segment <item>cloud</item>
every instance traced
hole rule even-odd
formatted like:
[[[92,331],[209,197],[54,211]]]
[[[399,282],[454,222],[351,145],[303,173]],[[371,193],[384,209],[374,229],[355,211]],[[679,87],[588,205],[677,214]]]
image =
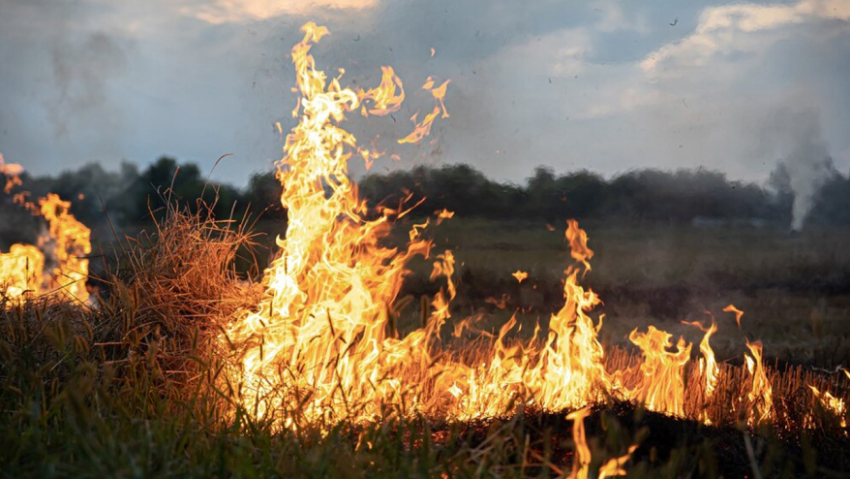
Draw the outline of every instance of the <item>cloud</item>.
[[[287,15],[298,15],[302,16],[326,10],[348,10],[357,11],[374,8],[378,4],[378,0],[286,0],[279,2],[271,2],[267,0],[215,0],[214,2],[179,7],[180,13],[216,25],[227,23],[236,23],[267,20]]]
[[[649,33],[649,29],[645,15],[638,15],[631,19],[627,18],[626,14],[621,5],[612,0],[600,0],[593,3],[593,8],[600,12],[601,16],[594,28],[607,33],[621,31],[632,31],[644,34]]]
[[[680,41],[663,46],[649,55],[639,64],[642,70],[649,73],[674,67],[703,66],[712,62],[717,55],[726,55],[743,52],[760,52],[787,33],[780,28],[820,20],[850,20],[850,3],[845,0],[804,0],[792,5],[773,5],[735,4],[706,8],[700,16],[698,26],[694,33]],[[772,35],[753,35],[757,33],[772,33]]]

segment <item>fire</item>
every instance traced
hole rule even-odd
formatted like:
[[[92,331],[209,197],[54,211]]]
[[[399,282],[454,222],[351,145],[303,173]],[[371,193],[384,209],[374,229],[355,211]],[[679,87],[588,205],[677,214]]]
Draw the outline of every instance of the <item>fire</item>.
[[[839,418],[841,427],[843,428],[847,427],[847,420],[845,416],[847,411],[845,403],[842,399],[837,398],[827,391],[822,392],[816,387],[809,385],[808,387],[811,389],[815,397],[824,409],[829,411]]]
[[[405,272],[404,265],[412,255],[428,253],[429,245],[412,234],[411,245],[403,252],[379,245],[389,232],[389,213],[374,221],[364,219],[365,205],[347,174],[347,162],[356,147],[356,138],[339,126],[346,113],[362,108],[375,116],[395,111],[403,97],[401,80],[385,67],[381,87],[360,94],[340,86],[339,78],[328,80],[309,53],[312,45],[329,32],[312,22],[303,26],[304,38],[291,50],[300,92],[301,120],[287,137],[277,174],[285,192],[280,199],[289,216],[286,238],[277,238],[281,253],[264,274],[268,297],[256,310],[237,320],[227,333],[230,340],[246,345],[238,377],[244,399],[255,407],[259,417],[284,412],[289,404],[296,404],[305,419],[365,419],[382,412],[382,405],[406,403],[415,408],[418,399],[407,382],[418,366],[430,362],[427,345],[430,335],[426,329],[397,340],[391,327],[390,307],[398,294]],[[451,273],[453,259],[449,252],[441,256],[434,274]],[[435,323],[448,316],[446,299],[435,298]],[[371,107],[362,106],[365,101],[374,102]]]
[[[6,180],[3,192],[8,195],[14,187],[22,184],[20,177],[23,172],[23,168],[20,164],[12,163],[6,163],[2,154],[0,154],[0,175],[5,176]]]
[[[649,326],[647,333],[639,333],[635,328],[628,338],[643,351],[645,360],[640,366],[641,378],[636,388],[629,393],[632,399],[646,405],[647,409],[664,412],[672,415],[684,417],[684,369],[690,359],[691,345],[680,337],[673,352],[667,350],[673,346],[671,342],[672,335],[653,326]]]
[[[719,378],[720,369],[717,363],[714,352],[710,345],[710,339],[713,334],[717,332],[716,324],[712,316],[712,322],[710,328],[704,328],[699,322],[683,323],[694,326],[706,333],[700,343],[699,349],[702,356],[699,361],[699,371],[704,381],[703,395],[706,400],[713,396],[716,389]],[[699,413],[699,420],[707,424],[711,424],[711,420],[708,417],[707,412],[704,410]]]
[[[453,252],[446,250],[435,256],[431,279],[444,284],[432,300],[422,302],[420,326],[404,335],[399,330],[394,305],[412,256],[431,257],[431,244],[421,238],[431,219],[412,225],[407,247],[397,249],[384,246],[393,219],[408,212],[384,208],[374,220],[347,172],[349,159],[361,151],[354,136],[340,126],[347,113],[380,116],[399,109],[404,97],[403,84],[390,67],[383,67],[381,84],[374,89],[355,91],[341,86],[339,77],[329,79],[310,55],[311,46],[329,32],[311,22],[303,27],[304,38],[291,49],[301,98],[295,110],[301,121],[288,133],[276,174],[282,186],[281,203],[290,216],[285,236],[278,238],[279,256],[264,273],[265,299],[252,310],[236,315],[223,337],[236,353],[235,365],[227,376],[241,403],[254,415],[289,428],[309,421],[327,426],[343,421],[363,422],[381,418],[419,414],[462,420],[503,415],[524,407],[553,411],[583,408],[610,398],[640,403],[652,411],[710,422],[706,412],[687,410],[686,399],[698,393],[704,400],[714,396],[721,372],[708,340],[718,330],[713,321],[700,343],[699,380],[703,387],[686,392],[686,373],[693,345],[650,325],[645,333],[634,330],[628,338],[644,353],[639,364],[612,371],[605,370],[605,351],[598,337],[603,317],[593,312],[601,302],[595,293],[578,282],[589,270],[594,251],[588,247],[588,236],[575,220],[568,220],[565,236],[573,262],[565,271],[562,308],[550,317],[547,330],[538,325],[530,341],[511,340],[512,331],[522,328],[514,316],[484,346],[468,352],[451,351],[441,340],[441,327],[452,318],[451,304],[456,294]],[[747,365],[751,381],[745,414],[751,426],[772,419],[772,388],[762,363],[760,343],[748,344]],[[436,102],[434,109],[401,143],[423,140],[437,116],[448,117],[443,101],[449,80],[438,85],[430,77],[423,87]],[[622,457],[602,467],[607,475],[621,473]],[[472,321],[468,318],[452,325],[456,336]],[[437,223],[454,215],[449,210],[435,211]],[[529,274],[519,269],[512,275],[521,283]],[[506,306],[504,298],[487,300],[501,308]]]
[[[418,113],[413,115],[411,119],[416,124],[412,133],[406,137],[397,141],[401,144],[410,143],[417,143],[430,134],[431,128],[437,117],[448,118],[449,116],[444,103],[444,99],[450,79],[443,82],[440,86],[436,87],[433,79],[429,77],[421,88],[424,90],[429,91],[437,103],[432,110],[421,122],[417,123]]]
[[[28,293],[39,295],[58,292],[60,296],[86,302],[89,298],[86,283],[88,276],[88,262],[87,255],[91,253],[90,230],[76,219],[70,212],[71,203],[60,199],[58,195],[50,194],[34,203],[26,201],[23,194],[16,194],[16,201],[21,203],[35,215],[43,217],[48,223],[48,229],[39,237],[38,246],[18,244],[12,245],[8,253],[0,253],[0,290],[7,299],[19,299]],[[19,176],[23,170],[20,165],[4,164],[0,155],[0,165],[7,176],[7,193],[13,187],[21,184]]]
[[[723,308],[723,312],[727,312],[734,313],[737,325],[740,330],[741,327],[741,319],[745,312],[739,309],[732,304],[730,304]]]
[[[575,445],[575,455],[571,472],[567,479],[586,479],[590,477],[590,465],[592,457],[590,449],[587,442],[584,424],[584,419],[589,416],[589,410],[584,408],[568,414],[567,419],[573,420],[573,441]],[[597,477],[601,479],[626,475],[627,473],[623,467],[626,462],[630,459],[633,452],[637,449],[638,445],[633,445],[628,448],[628,453],[620,457],[610,459],[603,464],[600,468]]]
[[[56,261],[56,265],[48,275],[52,283],[66,294],[82,302],[86,301],[89,296],[85,284],[88,277],[88,271],[89,261],[87,257],[91,252],[90,229],[78,221],[70,212],[71,202],[61,200],[59,196],[51,193],[38,201],[41,214],[49,223],[49,237],[42,237],[42,242],[52,247]]]
[[[522,283],[529,276],[527,272],[520,270],[518,270],[511,274],[517,281],[518,283]]]
[[[447,220],[453,218],[455,214],[454,212],[444,208],[444,209],[436,211],[435,214],[437,217],[437,225],[441,224],[444,220]]]
[[[749,406],[747,409],[748,415],[747,421],[749,426],[758,425],[765,422],[771,418],[773,406],[772,391],[772,387],[766,375],[762,361],[762,345],[760,341],[751,343],[747,340],[746,345],[752,355],[745,354],[746,367],[751,377],[751,388],[747,395]]]
[[[32,291],[38,293],[42,287],[41,273],[43,269],[44,255],[37,247],[31,245],[13,244],[8,253],[0,253],[0,289],[5,297],[12,299],[21,297],[27,292]]]

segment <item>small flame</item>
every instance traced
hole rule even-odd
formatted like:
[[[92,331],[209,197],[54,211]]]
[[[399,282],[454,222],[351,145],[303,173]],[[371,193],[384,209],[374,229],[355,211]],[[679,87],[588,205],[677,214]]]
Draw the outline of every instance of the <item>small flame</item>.
[[[706,334],[700,343],[700,351],[703,357],[700,360],[699,366],[700,372],[705,380],[704,393],[706,398],[711,397],[716,389],[719,373],[719,367],[716,360],[714,352],[709,343],[710,337],[717,332],[717,327],[713,317],[711,326],[707,328],[703,327],[699,322],[682,322],[685,324],[697,327]]]
[[[430,76],[422,87],[422,89],[429,91],[437,102],[437,104],[429,114],[420,122],[416,124],[412,133],[398,141],[400,144],[411,143],[419,143],[425,136],[429,135],[434,121],[439,115],[443,118],[448,118],[449,116],[444,103],[444,99],[450,80],[447,80],[438,87],[434,87],[435,83]],[[414,114],[411,119],[415,124],[418,114]]]
[[[736,322],[740,331],[741,328],[741,319],[745,312],[736,307],[732,304],[729,304],[721,311],[726,312],[730,312],[735,314]]]
[[[840,420],[840,426],[843,428],[847,427],[847,420],[845,416],[847,409],[843,400],[835,397],[827,391],[822,392],[810,384],[808,387],[811,389],[815,397],[819,402],[823,408],[836,415]]]
[[[364,117],[370,114],[377,115],[387,115],[399,110],[405,97],[402,81],[394,72],[393,68],[388,66],[382,66],[382,79],[380,85],[373,89],[366,91],[360,90],[358,94],[359,100],[363,103],[367,100],[371,100],[375,104],[370,108],[362,106],[361,111]]]
[[[628,338],[643,351],[645,360],[640,366],[641,378],[636,388],[630,392],[631,398],[645,404],[648,409],[678,416],[684,416],[684,369],[690,358],[691,345],[680,337],[677,343],[675,352],[667,351],[673,346],[671,342],[672,335],[650,325],[646,333],[640,333],[635,328]]]
[[[6,179],[5,185],[3,190],[5,194],[9,194],[14,187],[22,184],[20,177],[24,171],[23,167],[19,164],[15,163],[5,163],[4,156],[0,152],[0,172]]]
[[[590,476],[590,465],[592,457],[590,449],[587,442],[584,424],[584,419],[589,416],[589,408],[584,408],[568,414],[566,418],[573,421],[573,428],[572,433],[575,446],[575,454],[571,473],[567,479],[588,479]],[[620,457],[608,459],[600,468],[597,477],[601,479],[612,477],[624,476],[628,473],[623,467],[637,448],[637,445],[633,445],[628,448],[628,453]]]
[[[751,379],[751,387],[747,397],[749,404],[748,413],[748,426],[756,426],[767,421],[772,417],[773,411],[772,387],[768,379],[763,365],[762,346],[761,342],[757,341],[753,343],[746,341],[746,345],[752,355],[745,354],[746,367]]]
[[[565,234],[571,250],[571,257],[576,261],[580,263],[584,266],[585,271],[591,271],[589,261],[593,256],[594,252],[587,246],[588,237],[586,232],[582,229],[578,227],[578,221],[571,219],[566,221],[568,226]]]
[[[528,273],[521,270],[518,270],[511,274],[518,282],[519,283],[521,283],[530,276]]]
[[[437,223],[438,225],[442,223],[442,221],[453,218],[455,214],[455,212],[447,210],[448,209],[443,209],[435,212],[435,215],[437,215]]]

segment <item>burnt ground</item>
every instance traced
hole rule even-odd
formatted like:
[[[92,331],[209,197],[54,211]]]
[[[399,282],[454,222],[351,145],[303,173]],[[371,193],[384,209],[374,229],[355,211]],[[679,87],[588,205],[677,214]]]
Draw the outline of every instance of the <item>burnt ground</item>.
[[[588,442],[593,454],[591,471],[595,471],[603,460],[623,455],[631,444],[639,444],[626,465],[629,477],[667,477],[666,471],[690,471],[689,475],[672,477],[713,478],[752,478],[756,467],[762,478],[786,477],[790,478],[817,477],[850,478],[850,430],[845,429],[843,434],[831,435],[812,430],[799,435],[784,434],[780,431],[765,429],[750,431],[743,427],[714,427],[643,410],[629,403],[619,402],[595,408],[584,421]],[[571,420],[566,419],[568,412],[552,412],[525,410],[512,417],[452,423],[432,423],[422,420],[421,429],[429,433],[430,440],[406,438],[414,447],[431,447],[444,450],[447,458],[460,447],[485,449],[489,447],[513,448],[514,463],[527,465],[526,474],[556,477],[559,470],[568,473],[572,466],[574,452]],[[748,453],[746,441],[751,443],[752,453]],[[548,458],[549,463],[544,465],[541,458]]]

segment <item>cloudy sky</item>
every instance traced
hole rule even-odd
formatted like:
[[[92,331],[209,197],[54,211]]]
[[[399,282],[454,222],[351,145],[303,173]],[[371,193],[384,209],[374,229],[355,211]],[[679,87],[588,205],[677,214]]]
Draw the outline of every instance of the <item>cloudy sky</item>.
[[[283,145],[273,126],[277,120],[291,127],[294,77],[288,51],[300,38],[299,26],[312,18],[332,31],[314,50],[318,65],[330,73],[345,68],[344,85],[377,85],[381,65],[392,65],[405,83],[409,100],[395,116],[350,124],[362,143],[373,142],[402,158],[375,163],[375,171],[419,164],[470,163],[495,178],[520,182],[542,163],[559,172],[586,168],[609,176],[636,168],[704,167],[721,170],[734,179],[763,180],[779,159],[799,150],[800,142],[824,144],[841,172],[850,169],[850,0],[808,0],[767,3],[708,3],[703,1],[429,0],[0,0],[0,154],[38,174],[72,168],[95,160],[113,169],[124,159],[144,165],[164,154],[199,163],[207,171],[222,154],[233,153],[216,171],[213,178],[243,184],[252,172],[268,170]],[[445,100],[451,118],[438,120],[430,139],[417,147],[394,143],[411,130],[410,115],[432,107],[420,86],[428,76],[452,80]]]

